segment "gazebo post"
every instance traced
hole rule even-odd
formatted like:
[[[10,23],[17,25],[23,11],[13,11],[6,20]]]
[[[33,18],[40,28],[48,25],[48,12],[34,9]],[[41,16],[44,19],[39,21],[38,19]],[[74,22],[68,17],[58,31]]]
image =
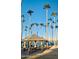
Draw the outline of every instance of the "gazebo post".
[[[32,41],[28,41],[29,45],[28,52],[30,54],[31,42]]]
[[[46,41],[46,46],[48,49],[48,41]]]
[[[23,47],[25,50],[26,46],[26,41],[24,41],[24,45]]]
[[[43,48],[42,44],[43,44],[41,40],[41,51]]]
[[[36,41],[34,41],[34,47],[36,47]]]

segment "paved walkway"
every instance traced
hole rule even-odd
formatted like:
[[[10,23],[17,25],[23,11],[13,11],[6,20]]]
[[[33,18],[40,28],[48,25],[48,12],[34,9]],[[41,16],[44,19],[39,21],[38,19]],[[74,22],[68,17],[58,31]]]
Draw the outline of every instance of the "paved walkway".
[[[30,57],[24,59],[58,59],[58,47],[56,46],[51,47],[50,49],[46,50],[42,53],[37,54],[29,56]]]

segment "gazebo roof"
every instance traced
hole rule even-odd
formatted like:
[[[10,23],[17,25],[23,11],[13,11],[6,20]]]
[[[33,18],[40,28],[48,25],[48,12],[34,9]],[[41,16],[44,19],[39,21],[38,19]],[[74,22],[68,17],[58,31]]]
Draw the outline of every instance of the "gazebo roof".
[[[27,39],[29,41],[48,41],[46,40],[42,37],[40,37],[35,34],[34,33],[31,37],[29,36],[28,36],[23,39]]]

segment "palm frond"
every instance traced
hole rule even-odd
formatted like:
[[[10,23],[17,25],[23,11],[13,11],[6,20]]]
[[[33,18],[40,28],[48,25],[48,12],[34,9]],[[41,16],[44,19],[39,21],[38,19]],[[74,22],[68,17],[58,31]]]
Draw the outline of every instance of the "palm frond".
[[[55,27],[56,28],[58,28],[57,24]]]
[[[44,24],[42,23],[39,24],[42,26],[44,26]]]
[[[30,15],[32,15],[32,13],[35,13],[33,12],[35,11],[29,10],[26,12]]]
[[[52,19],[50,18],[47,20],[52,21]]]
[[[51,8],[49,4],[45,4],[43,9],[46,9]]]
[[[53,13],[50,15],[55,17],[57,14],[56,12],[51,12]]]
[[[51,24],[51,29],[53,29],[53,26]]]
[[[21,17],[24,17],[24,15],[21,15]]]
[[[24,30],[27,31],[27,29]]]

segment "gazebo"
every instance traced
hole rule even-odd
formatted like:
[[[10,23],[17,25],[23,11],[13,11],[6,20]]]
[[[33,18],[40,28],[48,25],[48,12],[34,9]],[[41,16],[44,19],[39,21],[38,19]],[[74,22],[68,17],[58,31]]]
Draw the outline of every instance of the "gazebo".
[[[33,41],[34,43],[34,47],[32,48],[36,48],[37,47],[36,44],[37,42],[41,42],[41,48],[43,45],[42,46],[43,42],[46,42],[46,46],[48,46],[48,40],[47,40],[42,37],[40,37],[35,34],[31,35],[33,36],[28,36],[24,38],[24,44],[23,48],[26,48],[26,40],[28,43],[29,48],[31,48],[31,45]]]

